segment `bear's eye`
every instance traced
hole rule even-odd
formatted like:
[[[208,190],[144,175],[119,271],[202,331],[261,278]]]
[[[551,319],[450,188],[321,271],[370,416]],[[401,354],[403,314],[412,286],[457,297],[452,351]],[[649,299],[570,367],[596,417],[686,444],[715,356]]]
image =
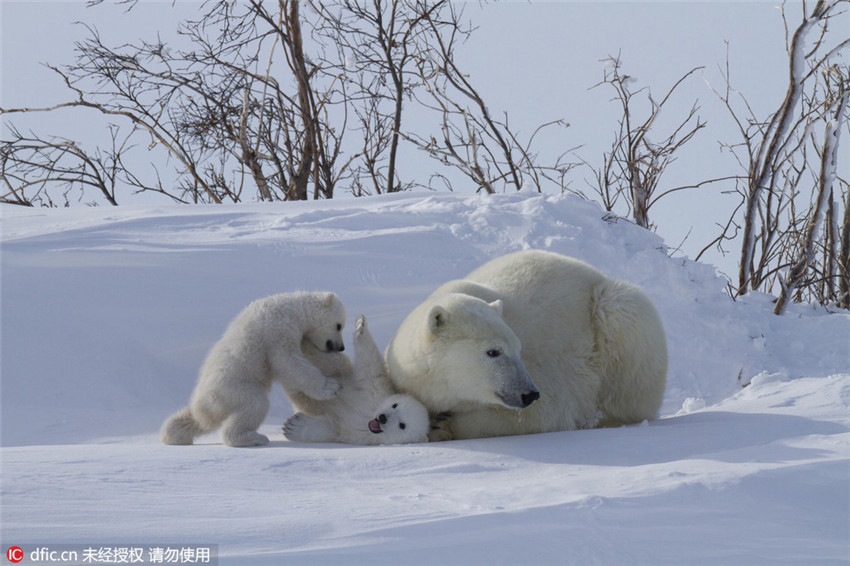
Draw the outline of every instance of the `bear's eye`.
[[[488,357],[494,358],[498,357],[502,354],[499,350],[495,349],[491,349],[486,352],[486,353]]]
[[[336,327],[337,331],[341,331],[342,327],[342,325],[341,324],[337,324]]]
[[[406,424],[404,423],[400,423],[399,425],[401,429],[405,429],[406,428]]]
[[[395,409],[397,408],[397,403],[396,403],[392,405],[392,408]]]

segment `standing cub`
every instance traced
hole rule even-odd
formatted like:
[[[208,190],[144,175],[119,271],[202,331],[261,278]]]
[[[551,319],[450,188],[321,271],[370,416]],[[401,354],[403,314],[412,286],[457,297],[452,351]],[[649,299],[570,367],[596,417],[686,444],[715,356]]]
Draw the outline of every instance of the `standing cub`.
[[[383,357],[367,327],[365,317],[361,315],[356,321],[354,337],[355,358],[352,376],[344,380],[343,388],[337,396],[326,400],[313,402],[309,408],[311,415],[299,411],[284,424],[284,434],[289,440],[307,442],[336,442],[367,445],[427,442],[430,429],[429,413],[420,402],[408,395],[394,394]]]
[[[268,412],[270,387],[274,381],[280,382],[289,397],[325,400],[334,397],[340,391],[340,383],[331,376],[351,373],[351,361],[342,352],[344,348],[341,331],[346,319],[344,306],[335,294],[328,292],[298,292],[273,295],[253,302],[232,321],[221,338],[211,349],[200,370],[198,380],[188,406],[165,421],[161,430],[161,439],[164,444],[191,445],[195,437],[221,427],[221,439],[226,445],[241,447],[268,444],[268,438],[257,432]]]

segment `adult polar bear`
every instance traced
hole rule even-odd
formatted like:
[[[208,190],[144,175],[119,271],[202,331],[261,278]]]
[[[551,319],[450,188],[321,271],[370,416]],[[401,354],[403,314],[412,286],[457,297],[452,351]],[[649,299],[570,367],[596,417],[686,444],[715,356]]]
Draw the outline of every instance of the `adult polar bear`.
[[[451,281],[438,288],[404,320],[386,350],[391,379],[399,391],[417,396],[431,412],[448,414],[441,429],[431,439],[469,438],[523,434],[632,423],[657,417],[666,384],[667,354],[666,339],[658,313],[647,296],[635,286],[611,279],[583,262],[550,252],[532,250],[513,253],[490,261],[461,280]]]

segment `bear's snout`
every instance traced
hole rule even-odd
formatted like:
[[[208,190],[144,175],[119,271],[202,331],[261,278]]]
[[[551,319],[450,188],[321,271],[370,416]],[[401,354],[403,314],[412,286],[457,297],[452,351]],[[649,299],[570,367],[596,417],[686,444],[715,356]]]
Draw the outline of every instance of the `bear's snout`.
[[[537,390],[526,393],[522,393],[521,397],[523,408],[527,407],[536,400],[540,398],[540,394]]]
[[[540,398],[540,394],[539,390],[536,386],[520,360],[509,360],[509,364],[506,368],[506,372],[510,375],[507,386],[502,388],[496,392],[496,396],[505,407],[516,409],[524,409]]]
[[[327,340],[326,344],[326,348],[327,352],[336,352],[334,351],[342,352],[345,348],[343,343],[336,344],[333,340]]]
[[[515,409],[524,409],[540,398],[540,392],[536,389],[521,393],[517,392],[505,393],[497,393],[496,395],[504,406]]]

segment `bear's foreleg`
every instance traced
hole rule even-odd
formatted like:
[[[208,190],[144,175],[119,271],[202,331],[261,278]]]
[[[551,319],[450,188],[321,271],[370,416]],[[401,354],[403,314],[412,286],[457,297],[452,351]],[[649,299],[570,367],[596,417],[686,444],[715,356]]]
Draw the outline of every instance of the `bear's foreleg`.
[[[319,401],[331,399],[337,395],[341,388],[340,382],[335,379],[325,376],[321,371],[302,356],[300,351],[296,353],[284,349],[273,354],[270,360],[275,379],[279,381],[290,398],[300,393],[312,399]]]
[[[429,441],[430,442],[450,441],[454,439],[454,434],[452,430],[452,414],[448,412],[444,412],[431,415],[431,429],[428,435]]]

